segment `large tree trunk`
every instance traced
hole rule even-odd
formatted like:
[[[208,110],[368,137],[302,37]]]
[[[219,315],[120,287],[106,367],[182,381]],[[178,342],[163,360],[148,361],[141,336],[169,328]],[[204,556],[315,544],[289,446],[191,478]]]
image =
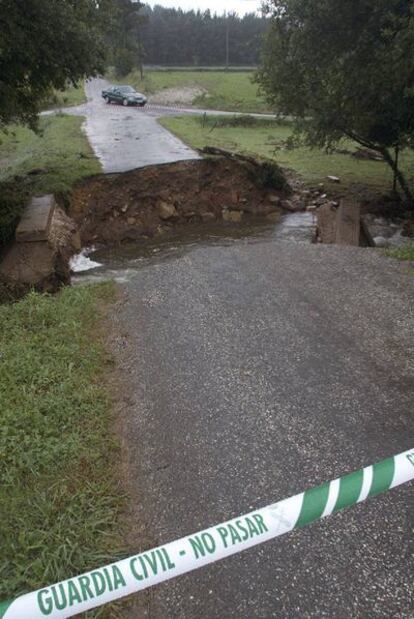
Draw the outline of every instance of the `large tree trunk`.
[[[404,175],[401,171],[398,166],[398,161],[393,158],[386,148],[380,150],[381,154],[383,155],[384,159],[392,169],[395,177],[399,184],[408,202],[414,207],[414,196],[406,180]]]

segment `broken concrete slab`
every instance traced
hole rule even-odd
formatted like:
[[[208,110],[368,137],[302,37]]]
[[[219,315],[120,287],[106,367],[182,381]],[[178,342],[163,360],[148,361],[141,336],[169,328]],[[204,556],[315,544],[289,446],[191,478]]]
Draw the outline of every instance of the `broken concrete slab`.
[[[56,292],[62,285],[70,283],[69,257],[81,248],[80,237],[75,223],[60,208],[55,207],[49,226],[47,238],[43,240],[14,241],[3,256],[0,265],[0,299],[11,300],[24,295],[31,289],[43,292]]]
[[[334,243],[339,245],[360,246],[360,204],[351,200],[341,200],[340,205],[336,213],[336,230]]]
[[[354,246],[373,247],[375,244],[363,219],[360,212],[360,206],[357,202],[350,200],[342,200],[338,209],[335,207],[333,202],[329,202],[316,209],[317,225],[317,240],[322,243]]]
[[[51,222],[55,207],[55,197],[51,194],[38,197],[33,197],[27,205],[23,212],[21,219],[17,227],[15,237],[18,242],[38,242],[47,240]]]

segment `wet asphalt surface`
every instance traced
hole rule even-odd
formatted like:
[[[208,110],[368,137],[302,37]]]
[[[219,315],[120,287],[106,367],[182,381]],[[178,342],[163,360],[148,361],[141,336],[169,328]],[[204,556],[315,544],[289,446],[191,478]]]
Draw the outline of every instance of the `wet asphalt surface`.
[[[125,106],[114,104],[106,104],[101,95],[101,91],[110,84],[104,80],[98,78],[87,81],[85,87],[88,102],[83,105],[65,109],[66,113],[85,116],[85,123],[84,128],[90,143],[96,155],[100,159],[104,173],[121,172],[149,165],[199,158],[198,154],[160,125],[156,120],[158,116],[162,115],[162,111],[153,109],[151,113],[144,109],[133,106]]]
[[[199,158],[198,154],[157,122],[159,117],[187,114],[203,114],[238,115],[238,113],[198,109],[189,107],[148,104],[143,108],[113,104],[106,104],[101,95],[102,90],[110,85],[107,81],[101,78],[93,78],[84,83],[88,102],[81,105],[63,109],[66,114],[85,116],[84,129],[90,143],[102,166],[103,172],[108,173],[122,172],[148,165],[168,163]],[[255,117],[274,118],[272,114],[250,114]]]
[[[253,242],[242,238],[229,245],[200,245],[166,260],[147,263],[121,288],[123,296],[112,319],[118,336],[115,347],[123,381],[124,450],[135,507],[134,516],[145,546],[162,544],[285,497],[413,447],[414,345],[414,283],[412,266],[385,258],[372,250],[323,246],[264,239]],[[314,618],[408,619],[414,615],[413,486],[409,484],[308,527],[137,595],[131,617],[200,619],[253,617],[285,619]]]

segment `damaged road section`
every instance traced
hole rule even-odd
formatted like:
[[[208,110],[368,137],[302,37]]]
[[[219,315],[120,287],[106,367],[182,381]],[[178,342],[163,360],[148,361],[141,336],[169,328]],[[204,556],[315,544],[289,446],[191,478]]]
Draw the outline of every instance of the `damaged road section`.
[[[110,244],[162,235],[174,226],[189,223],[219,220],[238,222],[249,217],[266,217],[276,219],[282,211],[285,199],[291,194],[291,189],[281,169],[270,161],[259,162],[251,158],[232,154],[218,154],[201,159],[147,167],[120,174],[100,175],[83,181],[75,186],[70,197],[69,215],[78,224],[83,245],[98,243]]]
[[[120,173],[97,175],[86,179],[75,185],[69,195],[37,198],[27,205],[26,211],[34,231],[19,236],[18,229],[15,240],[6,251],[0,264],[0,297],[15,298],[23,295],[30,289],[51,292],[58,290],[61,285],[70,283],[70,258],[83,247],[96,244],[111,245],[160,236],[177,226],[184,226],[188,223],[210,223],[215,220],[236,223],[258,217],[277,221],[284,209],[292,211],[292,203],[299,211],[303,206],[300,197],[294,194],[282,170],[274,162],[257,160],[246,156],[210,149],[205,158],[150,166]],[[36,200],[50,200],[54,210],[40,239],[37,221],[34,217]]]

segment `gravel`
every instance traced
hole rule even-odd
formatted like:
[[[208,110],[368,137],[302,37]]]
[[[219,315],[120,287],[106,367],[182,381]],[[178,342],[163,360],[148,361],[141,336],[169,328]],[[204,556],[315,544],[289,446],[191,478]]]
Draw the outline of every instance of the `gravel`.
[[[413,425],[414,365],[413,266],[385,258],[375,250],[318,246],[296,243],[239,240],[228,247],[201,245],[171,260],[148,265],[123,287],[124,297],[113,320],[121,341],[116,354],[124,382],[123,420],[127,469],[135,505],[133,516],[142,529],[135,540],[136,547],[161,544],[293,494],[414,446]],[[407,619],[413,611],[413,487],[407,485],[299,531],[137,595],[131,617],[206,619],[213,617]]]

